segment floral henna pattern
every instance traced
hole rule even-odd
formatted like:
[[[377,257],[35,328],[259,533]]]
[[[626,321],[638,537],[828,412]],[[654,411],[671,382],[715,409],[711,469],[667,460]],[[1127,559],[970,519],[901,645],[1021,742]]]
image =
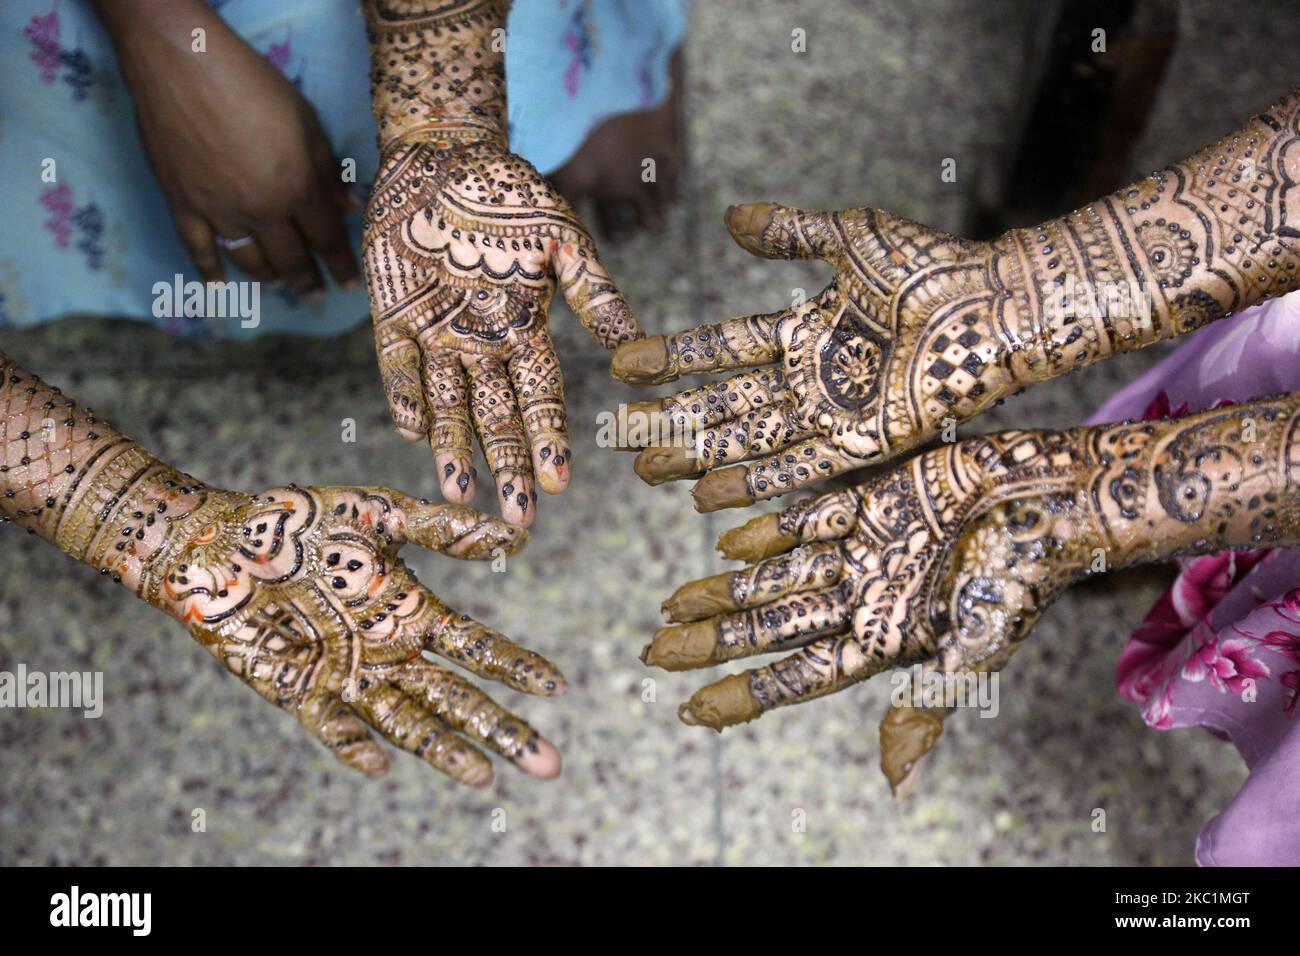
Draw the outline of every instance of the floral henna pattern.
[[[529,163],[509,151],[504,138],[505,89],[501,46],[507,4],[498,2],[421,3],[375,0],[367,6],[372,47],[374,104],[381,139],[381,166],[365,217],[364,254],[382,378],[395,426],[409,440],[429,437],[443,497],[456,503],[473,499],[476,483],[472,436],[476,435],[494,479],[503,516],[518,526],[530,526],[536,513],[536,484],[549,493],[562,492],[571,479],[572,457],[560,367],[546,323],[556,286],[596,340],[610,350],[642,333],[597,253],[592,239],[574,212]]]
[[[635,466],[651,483],[697,476],[696,507],[705,512],[782,495],[847,470],[880,462],[918,445],[950,424],[966,420],[1025,385],[1189,331],[1273,295],[1289,292],[1300,280],[1300,95],[1293,94],[1236,133],[1181,163],[1069,215],[1032,229],[1013,231],[991,242],[973,243],[872,208],[818,213],[763,203],[731,207],[726,226],[746,251],[769,258],[821,259],[835,268],[835,278],[822,293],[779,313],[749,316],[624,346],[613,356],[614,375],[634,385],[668,382],[683,374],[752,368],[713,388],[696,388],[635,408],[649,415],[663,413],[677,432],[669,446],[645,448]],[[765,406],[764,434],[756,440],[752,408]]]
[[[1072,583],[1091,573],[1182,555],[1300,543],[1300,393],[1169,421],[1125,423],[1060,432],[1005,432],[943,445],[852,488],[805,500],[725,533],[718,544],[725,556],[750,562],[746,568],[684,585],[663,606],[671,624],[657,631],[641,657],[646,663],[673,670],[698,668],[762,653],[794,651],[778,662],[723,679],[698,691],[680,711],[683,721],[719,729],[754,718],[769,710],[833,693],[892,667],[915,665],[943,674],[1002,669],[1044,610]],[[895,784],[937,738],[943,714],[891,714],[881,732],[893,746],[887,765]]]
[[[179,620],[225,667],[272,702],[292,713],[346,765],[374,776],[387,771],[387,756],[370,729],[461,782],[482,787],[492,780],[492,765],[475,744],[480,744],[539,777],[559,772],[559,753],[529,725],[496,704],[472,683],[424,658],[431,652],[522,692],[551,697],[565,691],[564,678],[549,661],[448,607],[418,581],[397,553],[407,541],[463,559],[480,560],[517,552],[528,536],[521,530],[462,505],[433,505],[387,488],[288,486],[253,495],[215,489],[174,470],[0,355],[0,475],[4,489],[0,513],[48,539]]]

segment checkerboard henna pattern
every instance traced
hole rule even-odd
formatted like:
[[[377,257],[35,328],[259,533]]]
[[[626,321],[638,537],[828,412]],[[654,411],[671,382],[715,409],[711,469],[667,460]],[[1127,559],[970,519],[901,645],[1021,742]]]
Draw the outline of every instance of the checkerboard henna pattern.
[[[1294,92],[1237,131],[1193,156],[1066,216],[986,242],[969,242],[874,208],[819,213],[765,203],[731,207],[725,224],[740,246],[759,257],[820,259],[835,268],[834,280],[818,295],[775,313],[745,316],[624,345],[613,356],[613,375],[630,384],[657,384],[695,373],[740,371],[727,379],[631,406],[635,413],[668,419],[640,431],[669,441],[641,440],[634,469],[648,483],[699,477],[693,493],[700,511],[739,506],[785,494],[848,470],[891,459],[1026,386],[1108,357],[1179,335],[1298,286],[1300,272],[1300,93]]]

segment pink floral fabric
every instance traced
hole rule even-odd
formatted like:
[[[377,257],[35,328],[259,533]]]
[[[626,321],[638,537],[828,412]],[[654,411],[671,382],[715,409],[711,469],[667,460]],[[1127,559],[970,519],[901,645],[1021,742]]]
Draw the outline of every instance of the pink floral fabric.
[[[1251,776],[1232,802],[1200,831],[1195,856],[1201,865],[1300,865],[1300,720],[1295,719],[1300,688],[1300,550],[1235,551],[1180,560],[1178,578],[1142,621],[1120,657],[1116,678],[1120,693],[1140,706],[1143,718],[1155,729],[1200,726],[1233,743],[1249,767]],[[1093,422],[1176,417],[1205,408],[1300,389],[1300,293],[1294,293],[1205,328],[1140,379],[1120,391],[1091,418]]]

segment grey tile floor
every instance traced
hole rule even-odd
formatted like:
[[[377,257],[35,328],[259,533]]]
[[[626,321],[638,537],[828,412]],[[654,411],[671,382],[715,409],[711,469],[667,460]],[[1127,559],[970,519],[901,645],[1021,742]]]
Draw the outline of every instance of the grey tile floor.
[[[410,864],[1189,863],[1195,830],[1239,787],[1245,772],[1230,749],[1203,734],[1151,732],[1114,690],[1113,667],[1125,636],[1159,593],[1158,574],[1129,574],[1071,592],[1042,622],[1003,680],[999,718],[954,717],[910,801],[894,801],[877,767],[876,725],[889,695],[883,683],[771,716],[721,737],[677,723],[674,710],[702,678],[646,672],[635,657],[675,584],[723,569],[711,546],[716,534],[747,515],[696,516],[685,487],[647,488],[633,478],[627,459],[595,446],[596,414],[632,394],[609,379],[606,360],[562,309],[556,315],[576,440],[577,480],[564,498],[544,500],[533,544],[502,573],[425,554],[409,558],[424,580],[453,604],[524,640],[565,667],[572,691],[556,703],[499,695],[532,717],[565,751],[565,774],[541,785],[504,769],[489,792],[458,790],[412,759],[397,759],[383,782],[352,778],[286,718],[228,676],[174,625],[36,539],[0,527],[0,664],[105,672],[106,715],[94,722],[64,711],[0,712],[0,863]],[[1006,117],[1020,95],[1022,7],[1006,0],[774,3],[769,0],[697,0],[687,52],[688,197],[663,235],[642,237],[605,254],[646,325],[654,332],[787,303],[795,287],[817,290],[827,277],[813,266],[752,260],[727,238],[720,217],[729,202],[768,198],[811,206],[876,205],[953,229],[964,219],[978,169],[998,157]],[[390,433],[366,328],[339,339],[218,343],[176,342],[131,323],[71,320],[5,337],[5,348],[180,466],[212,483],[248,489],[286,481],[383,483],[425,494],[433,487],[427,453]],[[1297,82],[1291,66],[1300,28],[1281,1],[1253,3],[1249,15],[1209,0],[1184,2],[1179,49],[1133,174],[1184,156]],[[1147,353],[1097,367],[1017,397],[966,430],[1075,424],[1155,356]],[[940,182],[942,158],[958,159],[958,183]],[[340,442],[341,419],[357,420],[356,443]],[[790,51],[793,29],[807,31],[807,53]],[[1092,832],[1092,810],[1107,810],[1107,833]],[[206,812],[207,832],[190,830],[197,808]]]

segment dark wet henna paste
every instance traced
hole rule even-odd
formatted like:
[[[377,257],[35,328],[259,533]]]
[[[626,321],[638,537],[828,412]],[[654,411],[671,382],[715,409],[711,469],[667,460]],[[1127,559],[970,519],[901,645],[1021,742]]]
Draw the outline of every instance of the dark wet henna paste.
[[[943,673],[1002,669],[1043,611],[1071,584],[1088,574],[1187,554],[1300,544],[1300,392],[1169,421],[1125,423],[1055,432],[1004,432],[941,446],[846,490],[803,501],[724,534],[720,544],[726,556],[753,562],[747,568],[684,585],[664,605],[672,624],[656,633],[642,660],[669,669],[694,668],[789,647],[801,648],[786,658],[699,690],[683,708],[683,720],[721,729],[772,709],[830,694],[887,669],[919,663]],[[893,784],[899,785],[939,734],[938,718],[904,710],[888,716],[882,738],[889,751],[881,758]]]
[[[872,208],[817,213],[762,202],[731,208],[726,223],[739,244],[754,254],[772,258],[819,258],[835,267],[835,279],[820,293],[779,313],[743,317],[625,346],[613,358],[614,375],[632,384],[666,383],[684,374],[756,367],[722,382],[685,391],[652,404],[706,449],[702,456],[642,454],[636,471],[650,483],[700,476],[694,495],[702,512],[784,495],[853,468],[888,460],[1028,385],[1195,329],[1264,299],[1296,289],[1300,276],[1300,94],[1294,93],[1235,133],[1187,159],[1064,217],[987,242],[970,242]]]
[[[557,284],[593,336],[608,349],[641,335],[634,318],[597,255],[591,236],[568,204],[530,164],[507,148],[503,42],[508,4],[499,0],[367,0],[374,108],[379,130],[381,165],[365,216],[363,259],[369,287],[381,373],[394,422],[406,438],[429,437],[444,497],[466,502],[474,493],[472,436],[477,434],[496,484],[503,516],[526,527],[535,515],[534,479],[548,493],[563,491],[571,478],[572,456],[560,367],[546,323]]]

